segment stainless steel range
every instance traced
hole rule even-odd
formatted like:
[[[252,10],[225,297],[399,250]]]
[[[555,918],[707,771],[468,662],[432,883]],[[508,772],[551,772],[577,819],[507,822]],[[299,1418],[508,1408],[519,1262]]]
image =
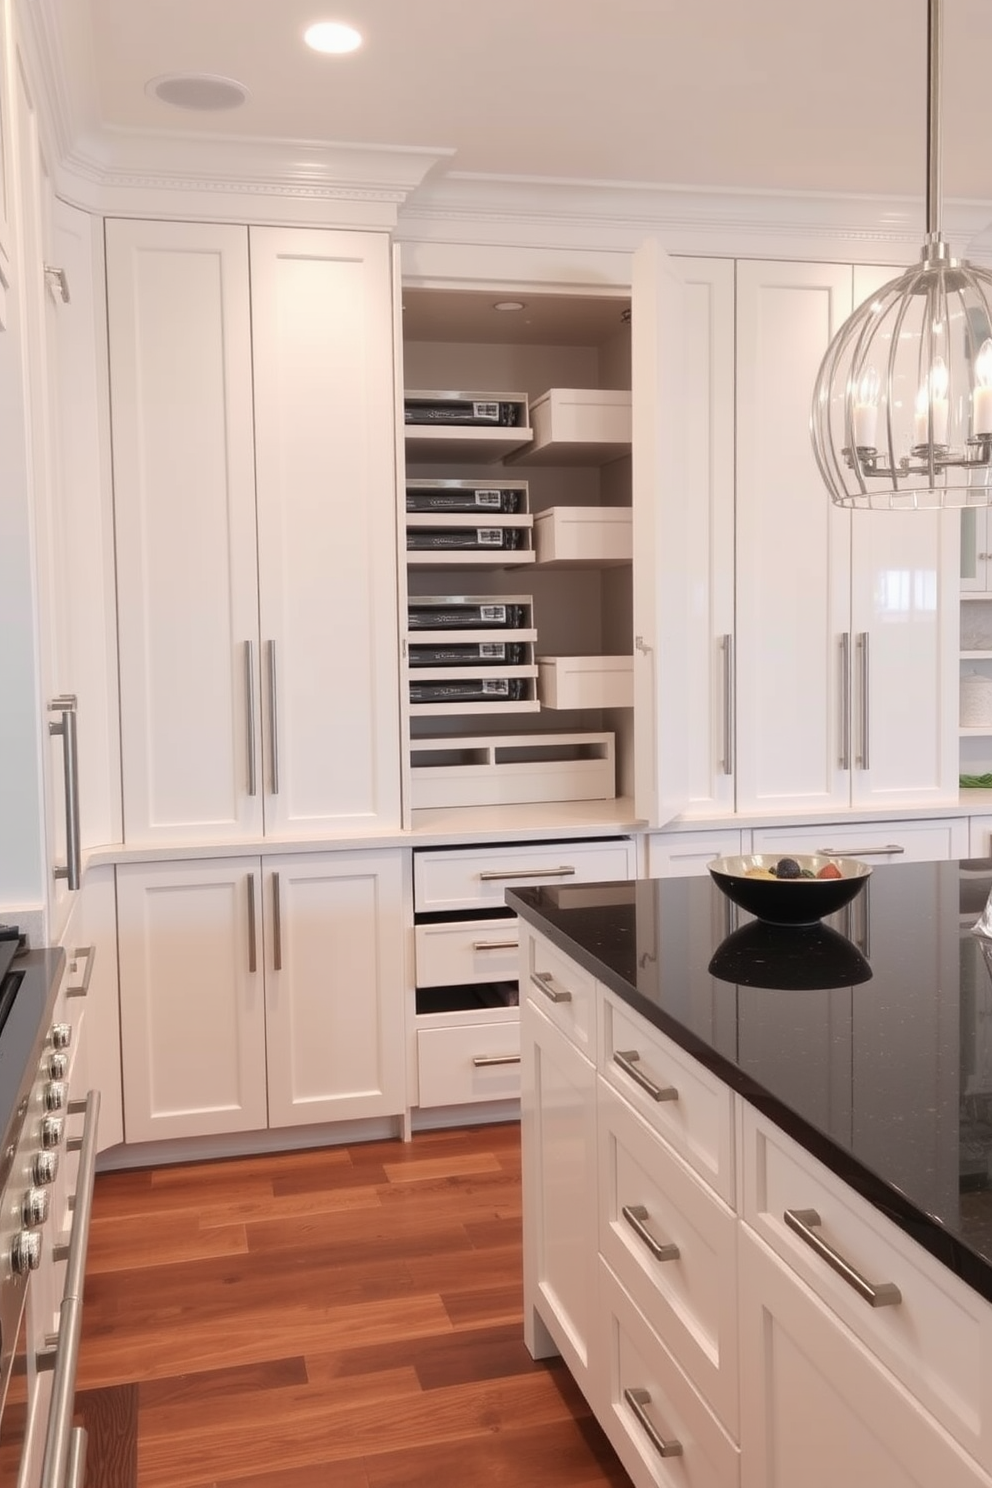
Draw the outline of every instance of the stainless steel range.
[[[57,1021],[65,956],[58,950],[20,953],[17,939],[0,939],[0,1323],[0,1488],[71,1488],[82,1483],[86,1435],[71,1432],[71,1416],[79,1336],[82,1282],[95,1161],[99,1094],[91,1092],[85,1101],[70,1101],[68,1079],[72,1056],[73,1030],[70,1021]],[[70,1114],[86,1112],[82,1137],[69,1138],[66,1125]],[[78,1168],[69,1178],[65,1155],[79,1152]],[[59,1232],[71,1210],[71,1236]]]

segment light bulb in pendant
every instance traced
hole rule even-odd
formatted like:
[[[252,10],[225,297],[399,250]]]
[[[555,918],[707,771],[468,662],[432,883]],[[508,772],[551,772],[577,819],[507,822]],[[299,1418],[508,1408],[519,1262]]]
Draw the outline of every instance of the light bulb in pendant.
[[[943,357],[934,357],[928,377],[920,387],[917,397],[914,418],[914,444],[918,446],[927,445],[930,441],[930,421],[932,416],[933,444],[939,446],[946,445],[949,413],[948,397],[949,379],[946,364]]]
[[[854,445],[859,448],[874,448],[876,440],[878,409],[881,382],[878,371],[874,366],[865,368],[857,388],[852,414]]]
[[[975,383],[973,395],[973,435],[992,435],[992,339],[985,339],[975,360]]]

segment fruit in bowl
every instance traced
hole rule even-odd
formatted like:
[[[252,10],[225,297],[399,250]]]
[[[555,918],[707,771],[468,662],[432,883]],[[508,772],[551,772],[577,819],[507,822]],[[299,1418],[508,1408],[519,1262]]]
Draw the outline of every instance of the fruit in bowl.
[[[844,907],[862,890],[872,870],[869,866],[855,859],[814,854],[796,855],[763,853],[713,859],[708,866],[713,880],[732,902],[765,923],[776,925],[811,925]]]

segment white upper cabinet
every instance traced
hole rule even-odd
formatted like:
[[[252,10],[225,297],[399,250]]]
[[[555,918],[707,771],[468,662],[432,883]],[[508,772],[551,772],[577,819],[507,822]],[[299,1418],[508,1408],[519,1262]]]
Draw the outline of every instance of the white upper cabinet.
[[[955,701],[955,572],[958,538],[957,519],[930,513],[850,513],[832,504],[816,468],[809,436],[809,407],[818,366],[828,343],[853,306],[892,274],[887,270],[857,270],[842,265],[742,262],[737,267],[737,713],[738,741],[737,810],[807,810],[935,803],[956,799]]]
[[[128,842],[246,840],[262,833],[307,836],[396,824],[399,818],[391,304],[387,243],[380,235],[253,228],[239,226],[113,221],[106,224],[120,644],[124,836]]]

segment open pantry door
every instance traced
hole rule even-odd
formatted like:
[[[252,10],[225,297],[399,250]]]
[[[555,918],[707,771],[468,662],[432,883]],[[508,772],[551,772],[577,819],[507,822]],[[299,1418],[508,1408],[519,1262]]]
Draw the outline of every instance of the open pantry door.
[[[684,809],[688,798],[688,714],[687,635],[691,581],[685,505],[683,386],[680,372],[683,362],[683,288],[678,269],[654,238],[643,243],[634,255],[632,297],[632,445],[635,810],[650,826],[661,826]]]

